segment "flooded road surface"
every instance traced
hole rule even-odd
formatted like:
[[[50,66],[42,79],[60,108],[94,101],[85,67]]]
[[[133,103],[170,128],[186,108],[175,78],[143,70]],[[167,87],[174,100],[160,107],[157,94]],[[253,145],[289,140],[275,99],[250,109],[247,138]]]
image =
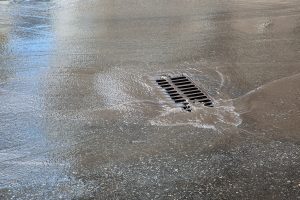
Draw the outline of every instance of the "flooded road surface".
[[[203,199],[300,199],[300,2],[296,0],[257,0],[253,1],[239,0],[220,1],[216,0],[182,1],[112,0],[43,0],[0,0],[0,199]],[[184,111],[173,103],[155,83],[155,77],[165,74],[178,74],[185,73],[213,99],[214,107],[210,108],[199,105],[192,106],[192,112]]]

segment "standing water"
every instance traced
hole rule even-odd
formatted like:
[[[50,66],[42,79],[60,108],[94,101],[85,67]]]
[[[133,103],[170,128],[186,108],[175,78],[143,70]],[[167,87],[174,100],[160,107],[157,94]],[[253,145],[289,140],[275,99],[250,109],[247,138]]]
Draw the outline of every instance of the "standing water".
[[[300,2],[296,0],[283,1],[279,0],[230,0],[226,1],[210,0],[192,1],[172,0],[151,1],[143,0],[82,0],[0,0],[0,199],[183,199],[296,199],[300,196]],[[187,112],[170,100],[154,80],[162,74],[187,74],[195,84],[205,91],[213,101],[213,108],[191,104],[192,112]]]

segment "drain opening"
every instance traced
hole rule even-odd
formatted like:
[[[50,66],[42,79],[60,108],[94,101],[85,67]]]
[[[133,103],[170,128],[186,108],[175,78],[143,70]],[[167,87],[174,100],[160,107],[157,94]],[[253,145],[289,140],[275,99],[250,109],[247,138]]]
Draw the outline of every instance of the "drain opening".
[[[189,112],[193,111],[192,110],[190,106],[191,103],[196,104],[196,103],[200,103],[207,107],[213,107],[213,103],[211,99],[201,90],[197,87],[195,83],[189,78],[187,76],[181,75],[182,76],[177,76],[173,77],[169,76],[161,76],[159,80],[158,78],[156,81],[159,86],[166,91],[166,92],[171,99],[177,104],[181,104],[181,107],[185,110]]]

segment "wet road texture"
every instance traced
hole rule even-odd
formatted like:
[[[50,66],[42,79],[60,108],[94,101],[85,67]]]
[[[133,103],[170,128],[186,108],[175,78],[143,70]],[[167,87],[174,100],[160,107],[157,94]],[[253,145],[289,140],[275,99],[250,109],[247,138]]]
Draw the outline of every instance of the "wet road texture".
[[[226,1],[212,0],[42,0],[0,0],[0,199],[143,199],[196,199],[292,199],[300,199],[300,0],[230,0]],[[206,107],[201,104],[191,104],[192,112],[187,112],[173,102],[155,82],[156,76],[184,74],[209,95],[215,107]]]

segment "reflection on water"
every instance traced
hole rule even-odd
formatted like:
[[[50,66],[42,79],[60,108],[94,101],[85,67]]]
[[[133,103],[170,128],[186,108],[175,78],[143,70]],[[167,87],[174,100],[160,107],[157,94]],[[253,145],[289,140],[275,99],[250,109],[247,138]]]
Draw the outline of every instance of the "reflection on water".
[[[49,163],[46,152],[49,146],[44,130],[43,119],[41,114],[43,107],[43,101],[41,87],[43,84],[43,75],[48,69],[51,56],[53,53],[53,33],[51,25],[51,16],[48,2],[32,2],[24,1],[20,2],[6,1],[1,1],[0,8],[0,22],[4,22],[7,24],[0,24],[1,45],[0,76],[0,97],[1,101],[0,108],[0,161],[1,175],[0,187],[6,195],[6,188],[15,188],[16,194],[24,188],[31,188],[46,183],[49,187],[58,185],[56,179],[62,179],[61,170],[63,167],[61,164]],[[22,197],[26,197],[23,193]]]
[[[8,11],[8,2],[6,1],[0,1],[0,59],[0,65],[1,67],[4,63],[4,58],[7,46],[8,35],[9,29],[9,17],[7,13]],[[8,77],[7,72],[0,68],[0,84],[5,81]],[[1,89],[0,92],[1,94]]]
[[[111,1],[107,0],[85,1],[30,1],[0,1],[0,198],[60,198],[145,199],[174,199],[178,198],[217,199],[269,198],[292,199],[297,196],[299,153],[299,127],[295,124],[299,119],[298,90],[290,90],[297,87],[299,78],[300,44],[299,3],[295,1],[284,2],[280,1],[258,0],[250,3],[242,0],[218,1],[145,1]],[[153,77],[164,72],[185,72],[213,97],[216,106],[212,109],[198,107],[191,113],[182,112],[167,99],[153,82]],[[273,90],[282,87],[286,95],[274,101],[281,93]]]

